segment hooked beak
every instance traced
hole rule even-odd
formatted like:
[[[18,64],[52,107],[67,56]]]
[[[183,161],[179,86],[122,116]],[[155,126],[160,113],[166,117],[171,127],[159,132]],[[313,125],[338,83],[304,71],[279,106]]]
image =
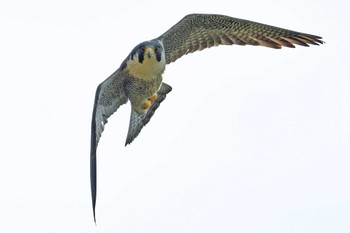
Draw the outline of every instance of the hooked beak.
[[[150,58],[154,55],[154,50],[152,48],[148,48],[145,50],[145,54],[147,54],[147,57]]]

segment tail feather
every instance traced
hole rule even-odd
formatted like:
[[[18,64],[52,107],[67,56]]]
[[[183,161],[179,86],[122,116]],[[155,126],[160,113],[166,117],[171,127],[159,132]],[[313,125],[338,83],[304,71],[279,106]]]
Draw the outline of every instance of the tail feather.
[[[142,129],[150,120],[154,114],[157,108],[159,107],[161,102],[166,98],[166,95],[173,89],[168,84],[162,83],[161,87],[160,88],[157,93],[157,99],[153,102],[151,106],[145,114],[141,114],[137,112],[133,109],[131,110],[131,114],[128,133],[126,141],[125,146],[131,143],[139,134]]]

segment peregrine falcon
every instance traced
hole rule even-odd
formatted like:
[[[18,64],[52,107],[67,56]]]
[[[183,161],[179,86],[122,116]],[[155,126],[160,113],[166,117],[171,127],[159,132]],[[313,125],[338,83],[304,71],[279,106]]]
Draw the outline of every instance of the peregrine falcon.
[[[115,72],[98,86],[96,91],[92,116],[91,137],[90,172],[93,213],[95,223],[96,185],[96,154],[97,146],[107,120],[118,108],[129,100],[131,105],[131,114],[128,132],[125,145],[130,144],[138,135],[144,126],[148,123],[160,104],[172,89],[169,85],[163,82],[162,77],[166,65],[189,53],[220,45],[258,45],[278,49],[285,47],[295,48],[294,44],[305,46],[323,44],[322,37],[285,29],[245,20],[222,15],[206,14],[191,14],[186,16],[162,35],[152,40],[143,42],[136,46],[126,58]]]

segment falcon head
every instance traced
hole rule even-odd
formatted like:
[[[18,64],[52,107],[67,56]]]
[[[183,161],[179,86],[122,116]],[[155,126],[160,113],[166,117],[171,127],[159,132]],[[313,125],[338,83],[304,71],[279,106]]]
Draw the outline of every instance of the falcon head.
[[[123,63],[121,67],[122,69],[126,69],[132,76],[143,79],[147,79],[152,76],[157,75],[161,75],[164,71],[166,63],[165,60],[165,55],[163,47],[161,43],[156,40],[151,40],[153,41],[148,41],[141,43],[134,48],[126,59]]]

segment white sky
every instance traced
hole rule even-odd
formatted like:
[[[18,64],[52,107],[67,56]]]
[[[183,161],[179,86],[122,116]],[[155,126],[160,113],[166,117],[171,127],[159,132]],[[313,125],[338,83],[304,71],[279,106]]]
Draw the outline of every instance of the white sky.
[[[263,1],[180,1],[169,2],[115,1],[2,1],[0,5],[0,63],[1,148],[0,165],[0,232],[149,232],[153,233],[198,232],[308,232],[350,232],[350,142],[350,82],[348,37],[350,17],[344,1],[267,0]],[[322,36],[327,44],[317,47],[275,50],[258,47],[222,46],[186,56],[167,67],[163,80],[174,88],[148,125],[130,146],[124,147],[129,118],[130,105],[126,105],[110,118],[98,147],[98,170],[97,227],[93,224],[89,178],[90,124],[96,86],[111,74],[138,43],[159,36],[188,13],[219,13]]]

